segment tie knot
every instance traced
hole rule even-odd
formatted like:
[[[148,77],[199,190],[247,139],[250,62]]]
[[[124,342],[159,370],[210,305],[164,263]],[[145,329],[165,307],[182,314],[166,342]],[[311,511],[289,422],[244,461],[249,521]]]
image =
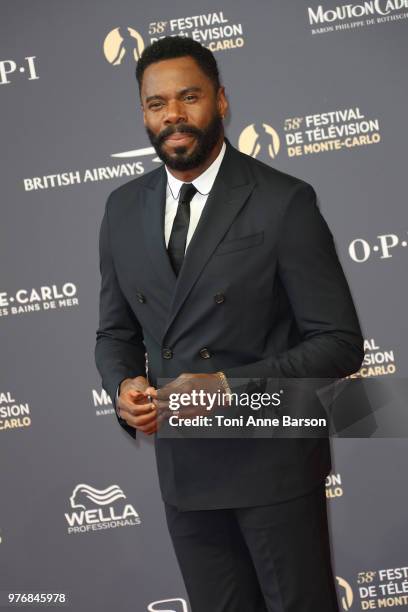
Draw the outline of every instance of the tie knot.
[[[183,202],[184,203],[190,203],[192,199],[197,191],[196,187],[191,183],[183,183],[180,190],[179,197],[179,203]]]

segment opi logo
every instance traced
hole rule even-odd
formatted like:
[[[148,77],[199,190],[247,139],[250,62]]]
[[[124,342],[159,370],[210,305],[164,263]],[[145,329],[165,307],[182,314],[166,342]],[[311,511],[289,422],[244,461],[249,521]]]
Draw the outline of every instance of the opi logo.
[[[352,260],[359,263],[365,262],[370,258],[373,253],[377,254],[381,259],[387,259],[392,258],[394,253],[392,251],[396,248],[407,247],[408,243],[406,239],[400,240],[399,236],[395,234],[387,234],[383,235],[377,235],[378,242],[373,244],[362,238],[357,238],[350,243],[348,251]]]
[[[132,504],[127,503],[127,498],[120,486],[115,484],[103,489],[97,489],[85,483],[81,483],[75,487],[70,497],[70,504],[73,511],[69,513],[65,513],[68,534],[76,534],[102,530],[110,528],[141,525],[141,520],[139,515]]]
[[[24,57],[25,61],[20,67],[15,61],[11,59],[7,60],[0,60],[0,84],[11,84],[12,81],[8,78],[12,76],[15,76],[15,73],[20,73],[26,75],[27,80],[36,80],[40,78],[37,74],[34,60],[37,58],[34,56]]]

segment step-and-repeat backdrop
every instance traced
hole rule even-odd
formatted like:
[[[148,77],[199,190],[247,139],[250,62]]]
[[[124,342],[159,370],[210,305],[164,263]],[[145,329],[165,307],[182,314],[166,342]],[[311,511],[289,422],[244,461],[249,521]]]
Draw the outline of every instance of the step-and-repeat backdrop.
[[[277,168],[310,182],[316,189],[321,209],[330,227],[356,303],[366,339],[366,357],[358,376],[390,380],[406,376],[408,358],[406,313],[407,219],[407,64],[408,0],[334,1],[237,0],[166,3],[162,0],[63,2],[2,2],[0,71],[1,131],[0,328],[1,332],[0,413],[1,462],[0,555],[2,565],[0,589],[3,604],[8,593],[28,593],[55,594],[51,606],[66,604],[77,612],[96,610],[191,612],[167,531],[159,492],[152,439],[142,436],[135,442],[120,427],[95,367],[93,354],[98,317],[99,280],[98,232],[107,196],[114,188],[157,167],[159,161],[146,136],[140,111],[135,66],[144,47],[161,36],[182,34],[196,39],[215,53],[231,106],[225,130],[233,146]],[[385,608],[408,609],[407,480],[408,443],[404,438],[333,439],[333,473],[326,479],[334,564],[342,609],[353,611]]]

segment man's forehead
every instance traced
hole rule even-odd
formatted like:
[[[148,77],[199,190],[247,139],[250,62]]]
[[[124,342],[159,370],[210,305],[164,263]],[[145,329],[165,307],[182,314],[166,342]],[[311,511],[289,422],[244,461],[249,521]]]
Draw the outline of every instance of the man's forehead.
[[[191,56],[179,56],[181,57],[169,58],[161,59],[149,65],[145,70],[145,74],[149,74],[160,73],[167,71],[174,70],[180,70],[189,69],[200,70],[199,66],[195,59]]]
[[[142,93],[147,96],[158,93],[157,89],[161,89],[165,88],[170,90],[181,89],[189,87],[196,87],[203,88],[208,78],[203,72],[193,58],[187,57],[182,57],[169,60],[162,60],[148,66],[144,72],[142,84]]]

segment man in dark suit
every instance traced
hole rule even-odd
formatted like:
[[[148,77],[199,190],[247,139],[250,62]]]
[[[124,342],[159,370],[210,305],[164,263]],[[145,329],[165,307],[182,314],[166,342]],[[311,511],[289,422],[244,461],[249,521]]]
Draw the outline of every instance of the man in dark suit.
[[[317,206],[315,192],[309,184],[239,152],[225,139],[222,121],[229,107],[212,53],[188,38],[168,37],[146,48],[136,67],[145,126],[150,140],[165,165],[116,189],[109,196],[100,232],[100,266],[101,272],[100,317],[95,353],[104,388],[114,398],[119,422],[130,435],[154,433],[159,479],[168,525],[193,612],[338,612],[330,555],[324,481],[332,466],[328,438],[196,438],[160,436],[160,424],[172,394],[200,390],[210,393],[226,392],[235,380],[338,378],[357,371],[363,359],[363,339],[350,292],[336,253],[332,235]]]

